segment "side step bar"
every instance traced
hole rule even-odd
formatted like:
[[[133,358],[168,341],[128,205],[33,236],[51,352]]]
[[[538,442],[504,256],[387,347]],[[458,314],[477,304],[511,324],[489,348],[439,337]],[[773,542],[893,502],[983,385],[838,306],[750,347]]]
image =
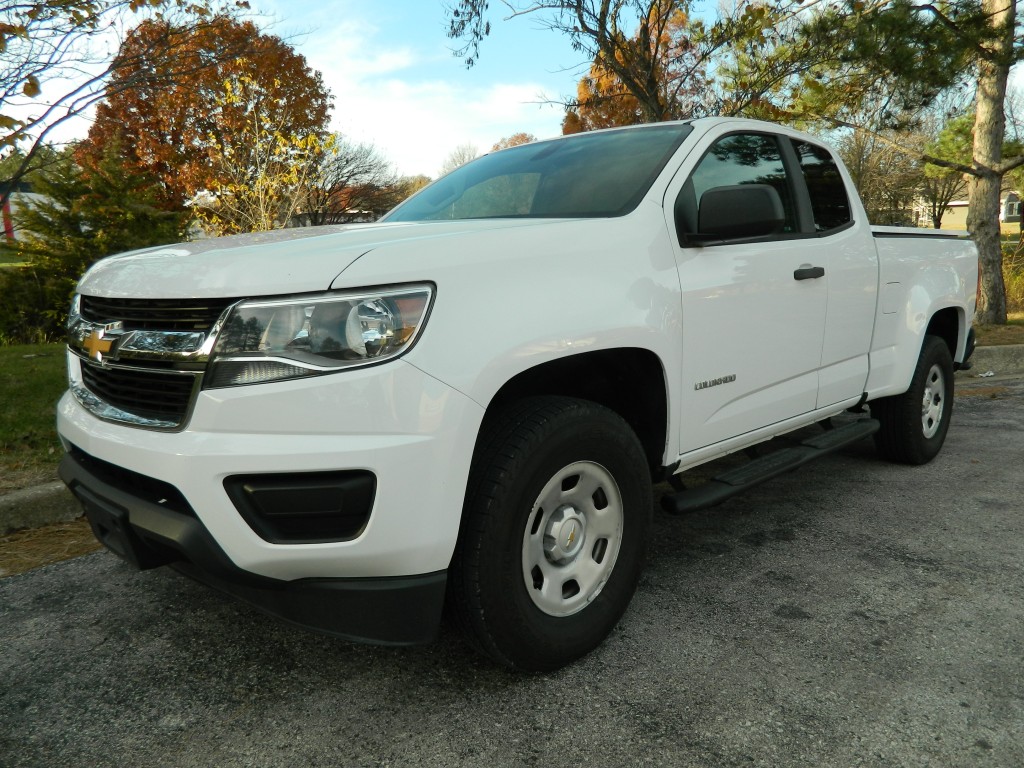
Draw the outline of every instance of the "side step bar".
[[[877,432],[880,427],[878,420],[868,418],[830,429],[821,434],[804,440],[796,446],[781,449],[726,472],[699,486],[663,496],[661,502],[663,509],[670,514],[680,514],[699,511],[716,505],[735,495],[772,478],[795,469],[813,460],[843,448]]]

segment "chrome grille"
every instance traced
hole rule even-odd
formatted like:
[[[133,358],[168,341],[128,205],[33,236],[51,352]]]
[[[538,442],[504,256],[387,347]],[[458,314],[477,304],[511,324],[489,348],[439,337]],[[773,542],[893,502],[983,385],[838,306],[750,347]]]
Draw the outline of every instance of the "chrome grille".
[[[227,307],[238,299],[134,299],[106,298],[81,295],[81,317],[91,322],[101,324],[117,321],[123,322],[126,329],[133,330],[187,331],[199,330],[204,331],[209,330]]]
[[[106,403],[129,414],[133,414],[144,419],[171,422],[179,424],[183,421],[188,411],[196,379],[196,375],[166,371],[152,371],[129,368],[105,367],[82,361],[82,382],[87,389]]]
[[[107,298],[82,295],[69,323],[69,348],[80,360],[80,374],[72,374],[70,385],[72,393],[87,410],[102,419],[153,429],[180,429],[187,420],[205,369],[209,352],[205,342],[216,332],[217,322],[237,299],[137,299]]]

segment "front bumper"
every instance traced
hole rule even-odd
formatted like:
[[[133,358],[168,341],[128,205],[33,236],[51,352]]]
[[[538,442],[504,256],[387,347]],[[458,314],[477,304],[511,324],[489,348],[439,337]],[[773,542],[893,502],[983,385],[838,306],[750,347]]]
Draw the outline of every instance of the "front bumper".
[[[259,576],[237,568],[182,499],[167,493],[146,494],[146,487],[163,492],[163,483],[135,482],[131,492],[115,486],[103,479],[102,464],[76,450],[64,456],[58,474],[82,504],[97,540],[136,568],[146,569],[168,564],[193,577],[246,602],[271,615],[306,628],[362,642],[401,645],[429,642],[436,634],[443,606],[446,578],[445,571],[412,576],[385,578],[312,578],[286,581]]]
[[[58,406],[58,432],[70,455],[62,462],[61,475],[84,505],[100,541],[139,567],[173,566],[290,622],[354,639],[390,643],[426,642],[435,632],[443,598],[445,576],[457,539],[467,478],[483,409],[472,400],[400,359],[385,365],[292,381],[200,392],[187,427],[179,433],[138,428],[99,419],[67,393]],[[348,478],[357,480],[344,494],[339,508],[360,513],[356,523],[325,531],[257,525],[246,511],[246,497],[269,514],[289,514],[297,480],[327,478],[348,488]],[[311,520],[325,510],[313,503],[305,511]],[[372,489],[357,478],[373,478]],[[318,495],[315,486],[302,499]]]
[[[244,571],[282,581],[313,578],[365,578],[409,576],[446,570],[456,542],[475,438],[484,412],[480,405],[401,360],[382,366],[302,380],[200,392],[188,428],[172,433],[126,426],[98,419],[67,393],[58,405],[58,431],[64,444],[111,465],[174,486],[231,562]],[[366,524],[354,534],[330,542],[317,537],[287,542],[252,527],[226,489],[235,478],[338,472],[367,472],[375,478],[375,490]]]

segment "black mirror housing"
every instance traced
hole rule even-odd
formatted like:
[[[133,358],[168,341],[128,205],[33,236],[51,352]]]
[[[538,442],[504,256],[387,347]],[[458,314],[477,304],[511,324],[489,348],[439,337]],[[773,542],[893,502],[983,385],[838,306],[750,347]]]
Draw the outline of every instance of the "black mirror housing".
[[[717,187],[707,190],[700,198],[698,216],[698,233],[690,238],[699,241],[744,239],[771,236],[781,232],[785,223],[785,214],[781,199],[775,188],[768,184],[743,184],[739,185]]]

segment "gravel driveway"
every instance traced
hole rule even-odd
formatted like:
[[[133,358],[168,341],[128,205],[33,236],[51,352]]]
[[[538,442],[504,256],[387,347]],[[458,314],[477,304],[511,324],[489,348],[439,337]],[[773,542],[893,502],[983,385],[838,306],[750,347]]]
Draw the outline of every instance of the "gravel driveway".
[[[714,510],[675,519],[658,512],[649,565],[631,609],[608,641],[584,661],[550,676],[523,677],[497,670],[473,655],[450,631],[430,647],[399,650],[355,646],[285,626],[164,569],[138,574],[103,552],[0,580],[0,766],[702,766],[1022,766],[1024,758],[1024,380],[962,382],[945,451],[921,469],[886,465],[875,458],[870,441],[771,482]]]

